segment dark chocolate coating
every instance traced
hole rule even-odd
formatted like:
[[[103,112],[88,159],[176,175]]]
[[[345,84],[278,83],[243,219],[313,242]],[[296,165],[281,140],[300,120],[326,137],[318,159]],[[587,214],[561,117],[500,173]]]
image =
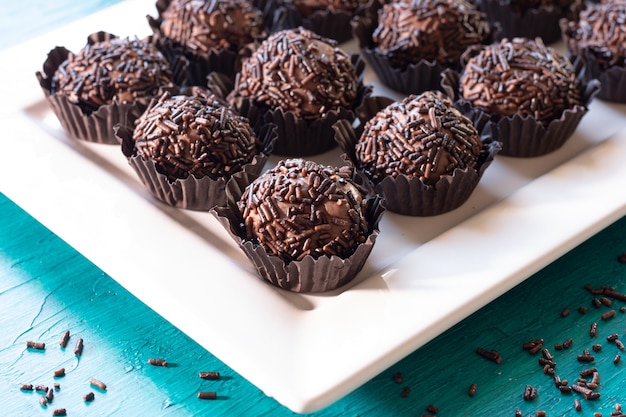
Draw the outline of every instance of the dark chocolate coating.
[[[570,109],[577,105],[581,105],[581,94],[576,74],[570,61],[562,54],[550,47],[545,46],[540,38],[533,40],[522,38],[515,38],[511,40],[504,39],[500,42],[485,47],[468,60],[460,79],[460,92],[463,98],[494,116],[511,116],[515,114],[532,117],[543,123],[547,123],[559,117],[565,109]]]
[[[352,170],[346,167],[337,169],[301,159],[280,160],[274,168],[267,171],[248,186],[242,195],[238,205],[244,220],[247,236],[265,247],[268,253],[276,255],[287,261],[299,260],[309,255],[315,258],[335,255],[344,258],[352,254],[358,245],[367,239],[369,226],[365,218],[366,201],[363,192],[351,179]]]
[[[475,168],[482,149],[482,144],[478,133],[470,120],[453,107],[451,101],[441,93],[428,91],[419,95],[410,95],[401,101],[393,103],[383,109],[367,122],[360,138],[355,147],[355,154],[359,165],[374,183],[378,183],[388,176],[394,177],[403,174],[409,178],[418,177],[426,184],[435,184],[443,175],[452,175],[455,169]]]
[[[173,85],[172,73],[168,62],[154,45],[138,39],[112,37],[102,41],[87,45],[76,54],[70,53],[67,59],[57,69],[52,80],[51,91],[56,94],[63,94],[73,103],[82,105],[92,110],[115,101],[119,103],[131,103],[136,99],[157,95],[160,88]]]
[[[321,117],[327,112],[341,107],[352,108],[357,100],[358,77],[349,55],[337,47],[337,42],[322,37],[304,28],[298,28],[277,32],[264,41],[251,57],[245,60],[241,70],[236,77],[233,95],[254,99],[272,108],[280,108],[284,111],[291,111],[297,116],[306,119],[315,119]]]
[[[230,176],[252,160],[256,152],[256,137],[246,118],[240,116],[229,107],[225,106],[219,101],[213,101],[206,97],[181,95],[171,97],[167,93],[158,100],[154,101],[142,116],[137,120],[133,136],[136,154],[154,161],[157,171],[167,176],[170,181],[187,178],[190,174],[198,178],[208,176],[213,179]]]

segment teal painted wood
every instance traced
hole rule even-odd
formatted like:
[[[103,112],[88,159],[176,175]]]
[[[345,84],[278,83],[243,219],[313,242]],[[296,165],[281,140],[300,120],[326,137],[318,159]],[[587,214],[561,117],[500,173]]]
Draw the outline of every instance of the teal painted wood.
[[[13,416],[50,416],[54,408],[65,407],[69,415],[128,416],[148,415],[171,416],[291,416],[295,414],[268,397],[150,309],[4,196],[0,198],[0,391],[0,409]],[[605,337],[615,332],[624,339],[626,313],[618,311],[626,303],[614,301],[612,306],[593,307],[591,294],[583,288],[584,284],[614,286],[617,291],[626,292],[626,265],[616,260],[626,249],[626,221],[625,217],[376,377],[346,397],[313,416],[420,416],[431,403],[439,408],[438,416],[513,416],[519,407],[525,417],[543,409],[550,416],[590,416],[597,410],[607,417],[616,404],[626,403],[626,373],[624,363],[613,364],[614,355],[621,351]],[[533,356],[521,349],[524,342],[542,337],[557,363],[557,375],[574,383],[580,370],[594,366],[600,371],[600,400],[587,401],[579,394],[562,394],[537,362],[540,354]],[[62,385],[47,409],[39,405],[36,394],[20,391],[20,383],[52,384],[56,381]],[[575,357],[596,343],[603,347],[591,364],[579,363]],[[476,347],[499,350],[503,361],[498,365],[475,354]],[[198,371],[219,371],[223,378],[217,382],[198,379]],[[538,388],[538,397],[526,402],[522,397],[526,384]],[[44,341],[47,347],[42,353],[25,347],[26,340]],[[216,401],[197,400],[196,393],[204,390],[218,392]],[[87,383],[91,376],[108,384],[106,392],[95,390]],[[150,357],[165,358],[172,366],[156,367],[146,364]],[[73,354],[74,344],[79,337],[84,339],[84,352],[79,358]],[[73,334],[66,350],[57,343],[66,329]],[[570,349],[558,351],[552,347],[570,337],[574,340]],[[93,403],[85,403],[81,398],[92,389],[96,395]],[[616,309],[616,317],[602,321],[601,315],[610,309]],[[54,379],[52,371],[65,366],[66,376]],[[598,323],[597,337],[591,338],[588,331],[592,322]],[[475,397],[466,394],[471,383],[478,384]],[[574,411],[573,400],[581,399],[583,412]],[[398,317],[398,326],[420,317]],[[585,315],[577,311],[579,305],[589,308]],[[402,373],[402,383],[395,382],[396,371]],[[572,312],[564,318],[561,313],[566,307]],[[409,386],[408,397],[400,395]]]

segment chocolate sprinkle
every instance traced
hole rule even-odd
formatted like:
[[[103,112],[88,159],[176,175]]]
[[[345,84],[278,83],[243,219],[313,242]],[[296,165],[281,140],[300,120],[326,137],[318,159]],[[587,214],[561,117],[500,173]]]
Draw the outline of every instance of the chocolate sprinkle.
[[[483,145],[471,121],[452,106],[450,100],[442,94],[428,91],[419,95],[411,95],[398,102],[393,103],[380,111],[366,123],[364,130],[355,148],[355,154],[362,168],[374,183],[378,183],[388,176],[394,177],[403,174],[410,178],[417,177],[427,184],[434,184],[444,175],[452,175],[455,169],[475,168]]]

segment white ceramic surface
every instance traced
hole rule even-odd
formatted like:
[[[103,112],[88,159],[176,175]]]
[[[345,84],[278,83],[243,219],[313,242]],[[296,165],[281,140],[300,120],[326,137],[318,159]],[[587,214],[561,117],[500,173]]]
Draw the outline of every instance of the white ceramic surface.
[[[102,29],[121,36],[149,35],[146,15],[157,15],[152,0],[130,0],[0,54],[0,117],[3,129],[0,157],[0,190],[148,305],[266,393],[296,412],[312,412],[337,400],[626,213],[626,107],[595,100],[576,133],[563,148],[547,156],[529,159],[497,157],[466,204],[453,212],[431,218],[413,218],[386,213],[380,225],[381,234],[362,272],[350,286],[326,295],[297,295],[278,290],[258,280],[246,259],[211,215],[171,208],[155,201],[140,183],[116,146],[92,145],[68,139],[44,99],[35,77],[49,50],[58,45],[78,51],[88,34]],[[365,82],[374,84],[377,95],[392,95],[368,72]],[[328,163],[340,163],[337,150],[312,159]],[[343,48],[356,50],[353,41]]]

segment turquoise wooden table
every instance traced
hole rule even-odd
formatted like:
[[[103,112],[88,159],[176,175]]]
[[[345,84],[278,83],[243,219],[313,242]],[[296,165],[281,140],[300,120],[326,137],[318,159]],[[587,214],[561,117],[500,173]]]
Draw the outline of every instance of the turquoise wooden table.
[[[0,408],[6,416],[50,416],[64,409],[67,416],[292,416],[296,414],[271,399],[148,307],[5,196],[0,193]],[[623,403],[626,410],[626,368],[622,340],[626,338],[626,218],[622,218],[545,268],[337,402],[311,415],[316,416],[542,416],[574,416],[617,415]],[[13,23],[11,32],[19,37],[2,37],[4,46],[115,2],[101,0],[76,9],[53,8],[33,16],[29,27]],[[148,365],[150,358],[167,358],[168,366]],[[45,385],[49,392],[26,389],[21,384]],[[199,378],[202,372],[220,372],[217,380]],[[198,399],[198,392],[215,392],[215,399]],[[45,343],[45,350],[27,346],[28,341]],[[66,347],[59,346],[63,335],[69,331],[70,337]],[[92,377],[106,384],[106,389],[89,382]],[[6,5],[11,13],[2,15],[4,25],[8,16],[19,12]],[[79,339],[83,342],[80,352],[74,353]],[[32,11],[21,2],[13,5]],[[419,317],[406,317],[402,320],[419,320]],[[47,393],[51,398],[41,405]],[[93,392],[93,400],[84,397]]]

